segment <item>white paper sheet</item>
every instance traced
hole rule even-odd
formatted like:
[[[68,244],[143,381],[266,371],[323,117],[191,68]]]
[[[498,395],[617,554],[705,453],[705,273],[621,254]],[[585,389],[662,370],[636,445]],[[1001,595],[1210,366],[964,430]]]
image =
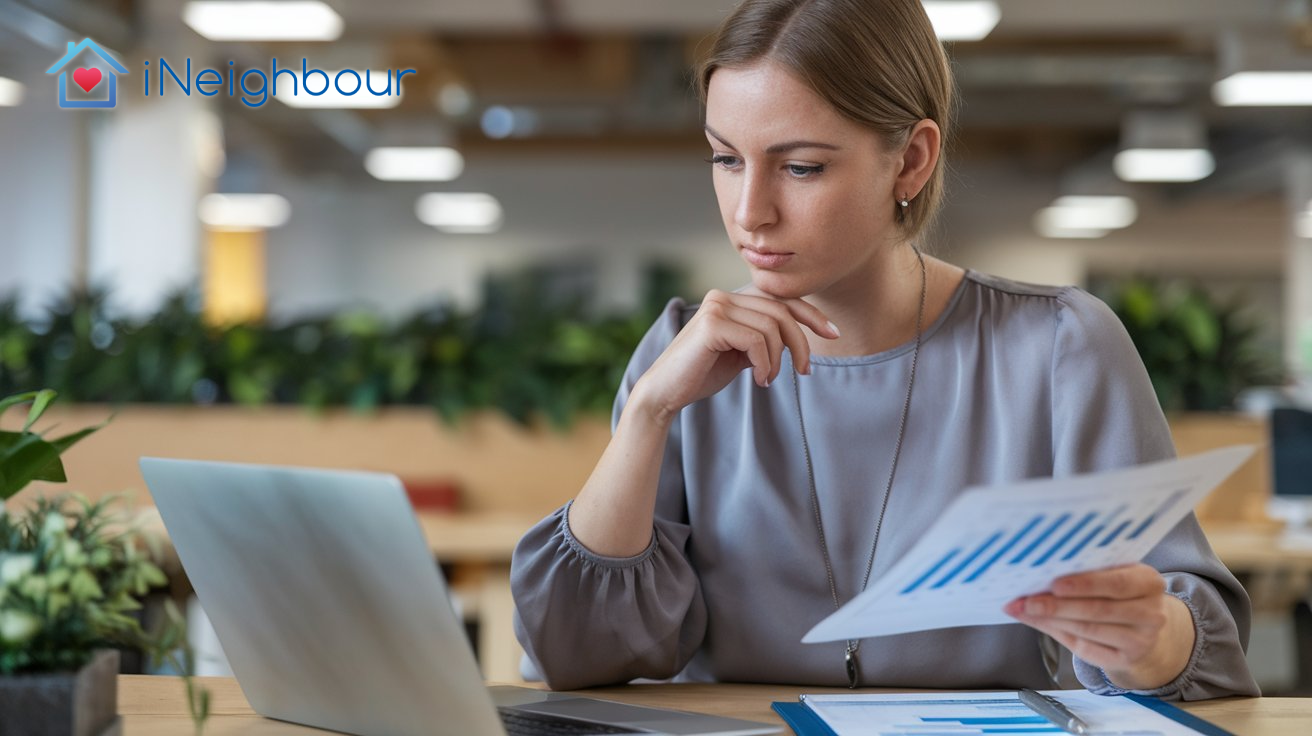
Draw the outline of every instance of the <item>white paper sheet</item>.
[[[815,626],[801,641],[808,643],[846,640],[949,627],[1014,623],[1001,609],[1011,599],[1048,590],[1053,580],[1067,574],[1128,564],[1141,560],[1196,504],[1252,455],[1254,446],[1234,446],[1194,456],[1114,471],[1059,479],[1029,480],[1005,486],[968,489],[947,509],[907,554],[864,592]]]
[[[994,734],[1063,733],[1023,704],[1015,692],[953,692],[943,693],[856,695],[803,695],[803,702],[823,718],[839,736],[901,736],[906,733],[921,736],[951,736],[988,733]],[[1089,736],[1174,736],[1195,735],[1199,732],[1125,698],[1099,696],[1083,690],[1044,691],[1059,700],[1090,727]]]

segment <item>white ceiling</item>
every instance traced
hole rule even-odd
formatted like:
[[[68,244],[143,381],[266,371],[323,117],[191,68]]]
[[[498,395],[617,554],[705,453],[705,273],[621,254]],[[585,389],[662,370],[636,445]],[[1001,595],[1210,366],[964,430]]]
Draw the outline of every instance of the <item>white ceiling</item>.
[[[1221,27],[1279,24],[1297,0],[1013,0],[999,0],[1003,17],[995,33],[1000,35],[1069,34],[1118,34],[1137,35],[1205,32]],[[538,0],[327,0],[345,17],[347,28],[382,27],[425,29],[441,32],[527,32],[541,30],[543,21]],[[553,0],[567,29],[595,32],[711,31],[727,14],[736,0]]]

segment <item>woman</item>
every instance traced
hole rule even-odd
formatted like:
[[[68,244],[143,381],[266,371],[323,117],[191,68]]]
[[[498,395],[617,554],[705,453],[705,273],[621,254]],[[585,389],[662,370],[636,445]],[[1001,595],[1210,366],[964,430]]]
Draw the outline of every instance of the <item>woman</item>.
[[[1096,693],[1137,692],[1184,700],[1258,692],[1244,660],[1250,611],[1243,588],[1215,558],[1191,514],[1141,564],[1065,577],[1048,593],[1007,604],[1016,625],[958,628],[819,645],[801,645],[801,635],[893,565],[952,498],[967,486],[1110,469],[1173,457],[1172,441],[1142,364],[1122,327],[1105,305],[1078,289],[1034,286],[969,272],[922,254],[916,245],[942,198],[944,164],[940,152],[953,99],[949,66],[919,0],[745,0],[725,22],[699,75],[715,189],[726,231],[751,272],[751,285],[732,293],[711,291],[697,307],[673,299],[636,349],[616,399],[613,438],[579,496],[530,530],[516,550],[512,572],[518,634],[535,668],[553,688],[574,688],[648,678],[944,688],[1085,687]]]

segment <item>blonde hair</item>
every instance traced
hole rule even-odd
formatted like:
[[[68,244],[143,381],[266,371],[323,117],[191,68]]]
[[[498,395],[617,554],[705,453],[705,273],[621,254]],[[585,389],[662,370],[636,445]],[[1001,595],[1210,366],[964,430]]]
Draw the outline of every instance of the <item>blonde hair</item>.
[[[744,67],[763,60],[775,61],[791,71],[843,116],[878,133],[890,150],[897,150],[907,142],[911,129],[924,118],[935,121],[947,141],[954,98],[952,75],[948,61],[920,0],[744,0],[720,26],[708,57],[698,67],[695,82],[704,105],[711,76],[720,67]],[[891,203],[904,237],[907,241],[923,233],[937,215],[943,201],[945,160],[941,151],[933,172],[920,193],[904,193],[914,199],[903,217],[899,203]]]

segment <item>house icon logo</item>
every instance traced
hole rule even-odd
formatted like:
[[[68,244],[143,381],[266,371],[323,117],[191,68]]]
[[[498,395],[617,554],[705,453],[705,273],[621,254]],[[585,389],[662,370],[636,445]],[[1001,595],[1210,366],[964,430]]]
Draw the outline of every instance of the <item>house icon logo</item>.
[[[121,64],[89,38],[85,38],[77,44],[69,42],[66,53],[45,73],[50,74],[59,72],[58,82],[59,88],[58,106],[62,108],[112,108],[116,106],[116,74],[125,74],[129,71]],[[105,74],[99,66],[79,67],[72,71],[74,89],[80,88],[83,94],[89,94],[100,86],[107,86],[107,99],[70,99],[68,81],[69,71],[63,69],[85,49],[90,49],[104,64],[111,68],[114,74]]]

